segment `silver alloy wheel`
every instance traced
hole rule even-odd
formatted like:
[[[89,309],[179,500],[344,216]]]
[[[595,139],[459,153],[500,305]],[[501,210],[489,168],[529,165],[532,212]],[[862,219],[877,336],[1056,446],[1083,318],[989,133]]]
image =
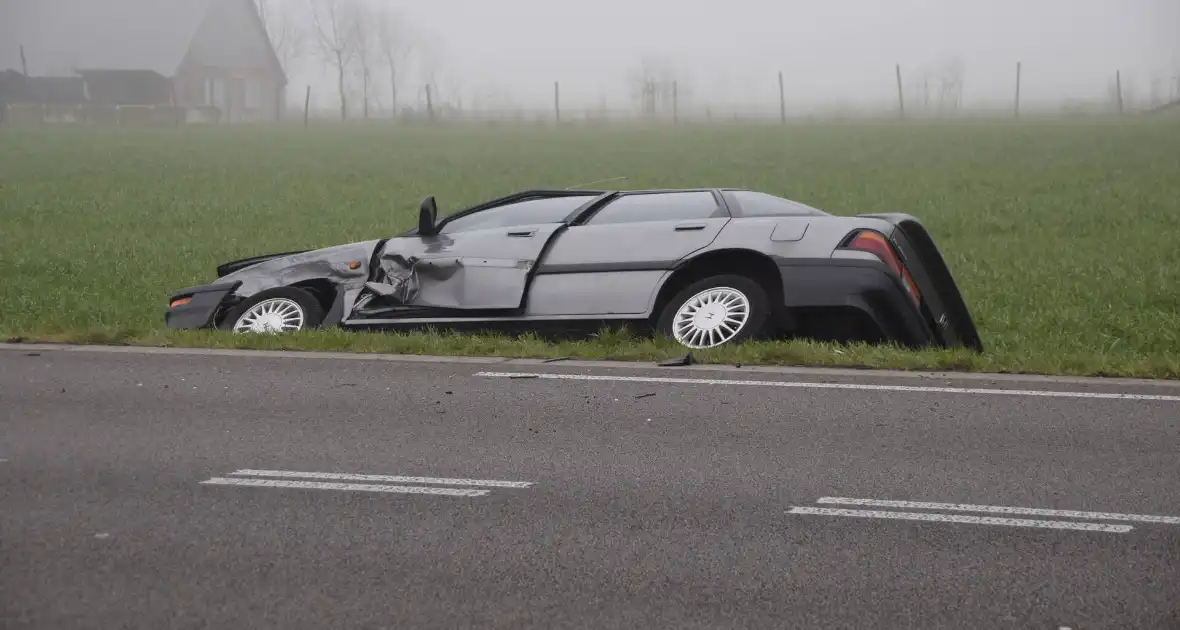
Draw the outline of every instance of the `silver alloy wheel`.
[[[294,331],[302,328],[304,323],[304,309],[296,302],[288,298],[272,298],[258,303],[249,308],[236,322],[233,329],[235,333],[247,332],[254,333],[274,333]]]
[[[750,315],[750,304],[748,298],[740,291],[727,287],[714,287],[700,292],[684,302],[674,316],[672,326],[673,337],[680,343],[688,347],[696,349],[712,347],[722,344],[734,338],[746,324]]]

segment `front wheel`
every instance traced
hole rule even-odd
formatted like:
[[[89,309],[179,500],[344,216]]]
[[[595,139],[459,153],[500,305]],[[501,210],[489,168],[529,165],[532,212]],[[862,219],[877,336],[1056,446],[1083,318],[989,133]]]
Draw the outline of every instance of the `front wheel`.
[[[682,290],[667,303],[658,320],[657,329],[663,336],[669,336],[688,348],[702,349],[745,340],[760,334],[764,329],[770,313],[769,300],[766,292],[758,282],[742,275],[719,275],[697,281]]]
[[[292,287],[282,287],[261,292],[231,309],[219,326],[237,333],[285,333],[316,327],[322,322],[324,315],[322,308],[313,295],[304,290]]]

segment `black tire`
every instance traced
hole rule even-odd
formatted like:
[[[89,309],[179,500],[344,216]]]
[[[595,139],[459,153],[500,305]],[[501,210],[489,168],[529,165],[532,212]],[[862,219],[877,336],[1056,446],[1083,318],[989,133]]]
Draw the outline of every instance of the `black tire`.
[[[232,331],[236,322],[252,307],[268,299],[281,298],[287,298],[294,302],[301,308],[304,322],[301,330],[319,327],[323,320],[325,315],[323,308],[312,294],[305,290],[293,287],[280,287],[260,292],[236,305],[228,312],[218,325],[219,329]]]
[[[672,327],[675,315],[682,305],[697,294],[708,289],[725,287],[736,290],[745,295],[750,305],[749,317],[734,337],[713,347],[719,347],[761,336],[765,331],[771,312],[770,301],[766,291],[757,281],[745,276],[734,274],[725,274],[705,278],[692,283],[676,294],[662,309],[656,326],[657,334],[670,338],[674,338]]]

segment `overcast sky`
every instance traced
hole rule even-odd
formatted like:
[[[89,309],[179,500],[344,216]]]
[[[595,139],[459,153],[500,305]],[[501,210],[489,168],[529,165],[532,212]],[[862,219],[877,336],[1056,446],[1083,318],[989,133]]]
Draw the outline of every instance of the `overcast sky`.
[[[920,70],[942,66],[957,55],[964,65],[964,103],[1009,103],[1018,60],[1023,62],[1023,100],[1104,99],[1116,71],[1122,70],[1126,90],[1147,96],[1152,79],[1180,75],[1180,0],[593,0],[367,0],[401,13],[438,46],[440,71],[462,92],[467,106],[478,90],[497,85],[526,106],[545,107],[552,102],[552,81],[561,81],[563,101],[571,107],[598,105],[605,98],[610,106],[629,106],[627,76],[644,55],[658,55],[676,66],[687,101],[695,106],[751,103],[774,110],[778,104],[778,71],[785,72],[788,97],[796,107],[833,103],[888,104],[897,97],[894,64],[901,64],[905,79],[914,80]],[[331,73],[314,60],[290,69],[293,85],[312,83],[329,91]]]
[[[476,94],[494,86],[512,94],[519,104],[543,109],[551,104],[553,81],[561,81],[563,102],[572,108],[598,105],[604,98],[612,108],[629,106],[627,76],[645,55],[662,57],[674,65],[689,107],[731,107],[744,102],[777,110],[777,71],[785,72],[789,100],[795,109],[841,102],[890,105],[897,97],[894,64],[900,63],[908,90],[921,70],[938,68],[957,56],[963,63],[963,99],[966,104],[996,103],[1002,106],[1011,101],[1016,62],[1023,62],[1023,99],[1028,102],[1105,98],[1116,71],[1122,70],[1125,91],[1148,97],[1152,79],[1180,75],[1180,0],[603,0],[366,0],[397,11],[434,42],[440,75],[462,94],[467,107]],[[306,58],[290,71],[295,93],[311,82],[326,99],[332,88],[332,73],[316,60]],[[409,93],[422,79],[411,76],[403,90]],[[301,6],[305,0],[277,0]]]

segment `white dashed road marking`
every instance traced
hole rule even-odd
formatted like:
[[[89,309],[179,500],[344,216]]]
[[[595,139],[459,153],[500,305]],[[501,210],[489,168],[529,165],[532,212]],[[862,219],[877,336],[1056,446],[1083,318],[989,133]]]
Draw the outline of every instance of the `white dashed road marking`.
[[[348,481],[377,481],[395,483],[405,483],[512,488],[526,488],[531,486],[533,482],[506,481],[452,478],[416,477],[387,475],[308,472],[242,469],[229,474],[237,476],[280,477],[292,478],[325,479]]]
[[[527,488],[533,486],[532,482],[389,475],[288,471],[277,470],[240,469],[231,473],[229,477],[215,477],[199,483],[206,485],[325,490],[450,496],[457,497],[477,497],[489,495],[491,490],[478,488]],[[383,483],[348,483],[344,482],[387,482]],[[395,485],[391,484],[433,484],[429,485]],[[303,479],[330,480],[326,481],[309,481]],[[456,488],[431,486],[461,486]],[[268,479],[264,477],[280,477]]]
[[[208,485],[220,485],[327,490],[354,491],[389,493],[420,494],[474,497],[489,494],[489,490],[430,487],[428,486],[402,486],[370,484],[317,482],[242,478],[225,478],[215,477],[200,483]]]
[[[1132,526],[1111,524],[1037,520],[925,513],[882,511],[854,510],[829,508],[793,507],[788,513],[816,515],[942,522],[1054,529],[1091,531],[1117,533],[1125,533],[1133,530]]]
[[[919,512],[907,512],[887,510],[864,510],[835,508],[794,506],[786,513],[793,514],[852,517],[991,525],[1116,533],[1126,533],[1133,530],[1132,525],[1072,521],[1068,520],[1043,520]],[[1180,517],[1129,514],[1002,506],[834,497],[821,497],[816,503],[823,504],[839,504],[885,508],[899,508],[925,510],[945,510],[955,512],[976,512],[1103,520],[1117,520],[1159,524],[1180,524]]]
[[[836,504],[913,509],[946,510],[950,511],[996,513],[1069,518],[1082,518],[1100,520],[1116,520],[1149,523],[1180,524],[1180,517],[1066,510],[1019,507],[903,501],[851,498],[835,497],[822,497],[816,501],[821,504]]]
[[[1119,393],[1083,392],[1044,390],[1032,390],[890,385],[881,385],[854,383],[833,383],[692,378],[542,373],[502,372],[480,371],[475,376],[494,378],[519,378],[586,381],[631,382],[702,385],[778,387],[784,388],[852,390],[965,394],[1093,399],[1180,402],[1180,396]]]

